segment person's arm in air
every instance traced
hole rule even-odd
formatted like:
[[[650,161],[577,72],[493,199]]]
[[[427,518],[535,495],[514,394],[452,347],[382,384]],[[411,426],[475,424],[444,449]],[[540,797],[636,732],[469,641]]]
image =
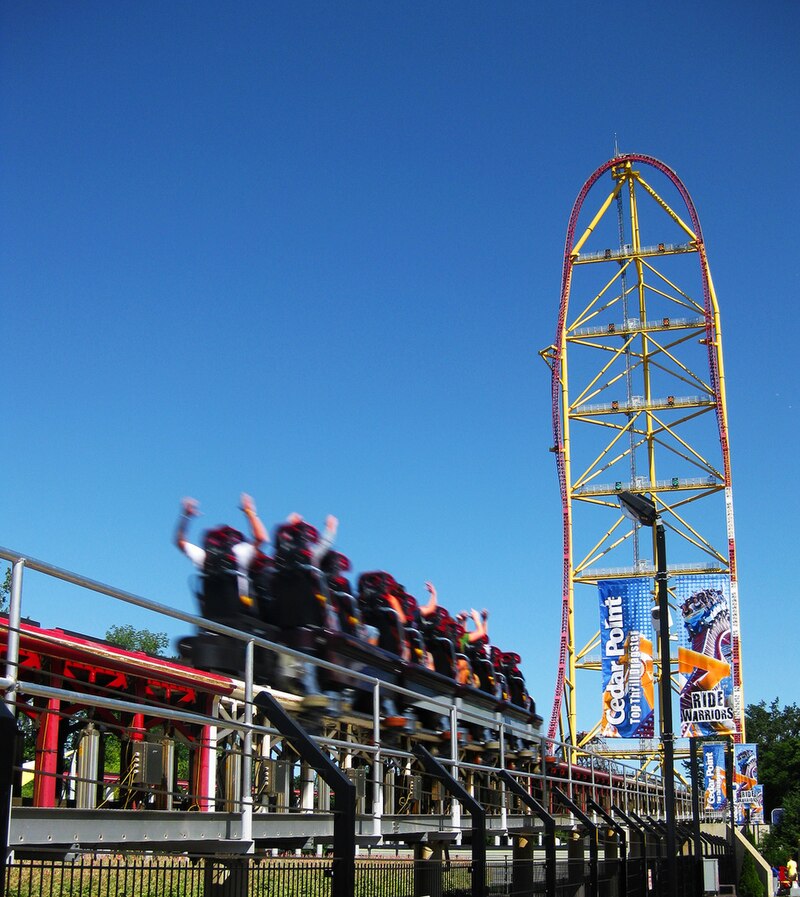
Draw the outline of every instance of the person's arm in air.
[[[186,533],[190,519],[199,514],[198,503],[194,498],[183,498],[181,505],[181,512],[176,527],[174,539],[176,545],[198,568],[202,568],[205,560],[205,551],[187,540]]]
[[[174,538],[174,541],[179,550],[185,553],[187,544],[186,532],[191,518],[198,515],[198,503],[194,498],[187,497],[182,500],[181,505],[181,512],[177,522]]]
[[[319,567],[319,563],[328,551],[332,548],[338,529],[338,520],[334,515],[329,515],[326,519],[326,524],[325,529],[318,543],[314,547],[312,553],[312,564]]]
[[[473,643],[480,641],[488,636],[488,630],[485,622],[489,615],[484,611],[485,616],[472,609],[471,616],[476,628],[468,633],[468,642]]]
[[[247,493],[242,493],[241,498],[241,508],[247,518],[250,525],[253,545],[257,548],[262,544],[269,541],[269,536],[259,517],[258,517],[255,505],[251,497]]]
[[[428,617],[434,614],[438,606],[437,599],[437,591],[434,585],[428,580],[425,585],[430,597],[425,606],[420,608],[420,613],[422,617]]]

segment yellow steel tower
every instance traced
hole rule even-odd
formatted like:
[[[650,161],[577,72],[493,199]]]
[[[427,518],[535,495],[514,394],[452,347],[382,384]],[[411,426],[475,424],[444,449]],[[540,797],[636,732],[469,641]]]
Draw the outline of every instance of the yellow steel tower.
[[[730,635],[724,649],[730,662],[731,701],[737,740],[743,738],[743,706],[738,595],[727,419],[719,311],[698,216],[686,188],[671,169],[650,156],[618,155],[596,170],[579,193],[568,224],[556,342],[542,352],[552,371],[553,428],[562,499],[564,547],[560,662],[549,735],[580,746],[603,732],[600,723],[585,722],[588,716],[600,720],[600,688],[596,686],[581,707],[584,731],[578,732],[578,671],[601,668],[597,583],[633,577],[652,582],[655,573],[651,535],[623,517],[616,497],[622,490],[649,495],[665,523],[669,551],[668,578],[676,641],[687,612],[680,599],[681,578],[713,573],[729,584]],[[678,678],[682,662],[673,649],[669,671]],[[663,664],[655,657],[656,678]]]

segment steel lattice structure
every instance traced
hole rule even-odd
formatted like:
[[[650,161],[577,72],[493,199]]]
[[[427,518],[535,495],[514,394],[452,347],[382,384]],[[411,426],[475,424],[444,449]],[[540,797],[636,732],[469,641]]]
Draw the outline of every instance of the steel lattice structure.
[[[725,388],[719,311],[698,215],[687,189],[672,170],[653,157],[635,154],[617,155],[598,168],[584,184],[574,204],[567,229],[556,342],[541,353],[551,368],[554,447],[561,493],[564,547],[560,658],[549,736],[577,745],[596,737],[600,727],[578,733],[577,670],[600,668],[595,652],[599,643],[597,600],[589,601],[599,579],[635,576],[654,577],[653,562],[640,557],[640,529],[622,516],[615,495],[622,490],[650,494],[668,531],[670,592],[683,574],[716,573],[730,577],[731,665],[736,740],[743,738],[743,703],[735,539]],[[604,176],[610,176],[611,188],[597,205],[589,201],[600,193]],[[585,640],[576,623],[595,621]]]

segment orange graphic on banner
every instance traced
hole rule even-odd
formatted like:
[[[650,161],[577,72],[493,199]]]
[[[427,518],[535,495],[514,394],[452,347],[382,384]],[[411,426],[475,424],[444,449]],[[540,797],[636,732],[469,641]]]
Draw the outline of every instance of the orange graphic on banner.
[[[710,691],[716,688],[722,680],[730,676],[730,663],[687,648],[679,647],[678,652],[679,673],[690,674],[696,669],[705,671],[705,674],[696,680],[697,687],[706,691]]]

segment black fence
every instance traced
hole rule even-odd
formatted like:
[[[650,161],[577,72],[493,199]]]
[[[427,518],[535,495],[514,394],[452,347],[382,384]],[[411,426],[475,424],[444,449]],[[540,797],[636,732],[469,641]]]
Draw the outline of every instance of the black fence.
[[[78,854],[72,859],[16,859],[6,867],[5,891],[0,897],[195,897],[331,897],[333,861],[330,857],[299,856],[285,857],[207,857],[143,855],[104,855]],[[365,857],[356,859],[354,897],[472,897],[472,865],[469,859],[461,857],[434,861],[399,857]],[[630,858],[624,863],[620,860],[601,860],[594,881],[589,862],[560,860],[556,865],[556,897],[591,897],[595,887],[598,897],[661,897],[661,860]],[[546,863],[541,860],[519,859],[509,855],[486,862],[485,897],[546,897]],[[676,858],[677,897],[702,897],[697,865],[691,856]],[[729,857],[719,856],[722,867]]]

